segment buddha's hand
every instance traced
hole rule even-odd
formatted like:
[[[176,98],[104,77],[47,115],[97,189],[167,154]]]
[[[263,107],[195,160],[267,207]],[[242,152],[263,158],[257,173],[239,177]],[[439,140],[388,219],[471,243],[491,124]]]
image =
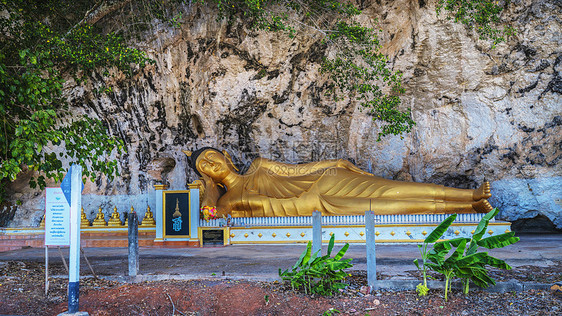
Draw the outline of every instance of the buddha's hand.
[[[373,176],[373,174],[362,170],[350,162],[346,160],[340,159],[338,162],[337,167],[344,168],[356,173],[366,175]]]

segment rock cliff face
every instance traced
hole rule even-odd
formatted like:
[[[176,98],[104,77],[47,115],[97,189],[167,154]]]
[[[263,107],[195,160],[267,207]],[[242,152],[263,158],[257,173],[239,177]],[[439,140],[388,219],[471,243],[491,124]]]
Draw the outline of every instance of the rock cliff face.
[[[346,158],[379,176],[401,180],[435,183],[463,188],[474,188],[485,179],[492,182],[492,205],[501,208],[501,219],[513,220],[544,215],[562,229],[562,96],[562,2],[558,0],[515,0],[504,17],[519,32],[515,38],[493,49],[462,26],[435,15],[434,1],[397,0],[364,2],[364,20],[378,18],[385,53],[390,57],[392,69],[403,71],[406,93],[402,103],[411,107],[417,124],[412,132],[404,137],[388,137],[377,143],[378,124],[349,100],[334,102],[322,95],[324,78],[319,71],[319,64],[327,49],[314,37],[291,39],[285,35],[250,31],[241,24],[220,24],[204,9],[189,9],[180,29],[154,23],[154,33],[146,34],[139,44],[157,63],[136,76],[133,81],[118,81],[113,93],[105,96],[94,96],[90,89],[74,88],[69,82],[68,97],[79,109],[106,122],[111,131],[124,139],[129,152],[120,158],[122,177],[109,184],[106,180],[87,184],[83,203],[89,218],[93,218],[98,207],[103,206],[107,218],[115,204],[122,213],[132,205],[142,214],[148,205],[154,208],[154,184],[164,180],[174,189],[182,189],[195,178],[181,150],[210,146],[228,150],[242,171],[257,155],[291,163],[333,158]],[[41,194],[24,189],[20,182],[13,186],[13,199],[23,199],[10,226],[37,225],[43,207]]]

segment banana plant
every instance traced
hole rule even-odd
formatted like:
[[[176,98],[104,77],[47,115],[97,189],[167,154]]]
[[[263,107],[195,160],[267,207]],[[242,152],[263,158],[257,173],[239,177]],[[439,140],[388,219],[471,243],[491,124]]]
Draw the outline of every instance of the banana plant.
[[[425,239],[422,246],[418,244],[418,248],[420,252],[422,258],[422,262],[421,267],[417,258],[413,261],[418,270],[422,271],[423,277],[423,286],[418,285],[418,293],[421,296],[427,294],[428,287],[427,286],[427,276],[428,264],[429,245],[436,242],[440,239],[456,218],[458,214],[453,214],[446,219],[435,228]]]
[[[427,259],[432,262],[426,263],[429,268],[445,275],[446,280],[445,289],[445,300],[447,300],[447,294],[450,287],[451,278],[454,276],[461,278],[463,282],[463,291],[466,295],[469,290],[469,285],[470,281],[481,287],[487,287],[491,284],[496,284],[494,279],[489,276],[487,266],[490,266],[502,269],[512,269],[509,265],[502,260],[492,257],[486,252],[476,252],[480,246],[488,249],[501,248],[512,244],[520,240],[518,237],[514,237],[514,233],[511,232],[485,238],[482,239],[488,226],[489,222],[500,211],[496,208],[484,216],[478,225],[472,237],[473,238],[458,238],[435,243],[433,247],[427,254]],[[448,258],[447,256],[454,247],[455,251]]]
[[[345,288],[348,285],[340,281],[344,280],[348,273],[342,270],[354,266],[350,263],[352,259],[342,259],[350,245],[346,243],[334,257],[330,258],[335,242],[335,237],[333,234],[328,245],[327,254],[321,257],[320,250],[312,255],[312,245],[310,241],[306,248],[290,271],[288,269],[282,272],[279,268],[279,276],[285,281],[289,281],[293,290],[299,290],[303,287],[306,294],[311,294],[315,293],[323,295],[333,295],[334,291]]]
[[[495,208],[485,215],[481,220],[470,240],[470,244],[465,254],[467,256],[477,253],[479,247],[490,249],[501,248],[518,242],[520,238],[514,236],[515,232],[510,232],[488,237],[482,239],[487,229],[490,220],[498,214],[499,209]],[[487,265],[501,269],[510,270],[511,268],[508,264],[501,260],[488,255],[478,264],[468,270],[459,270],[458,276],[463,280],[463,292],[468,295],[470,281],[481,287],[486,287],[490,284],[496,285],[495,280],[494,280],[488,276],[485,267]]]

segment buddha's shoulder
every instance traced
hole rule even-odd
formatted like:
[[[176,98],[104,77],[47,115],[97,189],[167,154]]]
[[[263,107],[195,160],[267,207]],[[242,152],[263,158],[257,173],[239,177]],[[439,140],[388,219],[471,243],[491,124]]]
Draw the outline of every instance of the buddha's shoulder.
[[[268,168],[277,164],[279,164],[276,162],[266,158],[258,157],[253,160],[249,168],[249,169],[254,170],[258,169],[259,168]]]

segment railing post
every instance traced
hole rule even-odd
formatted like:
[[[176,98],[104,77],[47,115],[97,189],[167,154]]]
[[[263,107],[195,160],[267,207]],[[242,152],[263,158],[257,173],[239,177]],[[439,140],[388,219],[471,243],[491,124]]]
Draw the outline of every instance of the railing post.
[[[138,217],[137,213],[132,211],[128,215],[128,262],[129,276],[133,277],[137,276],[138,271],[139,267],[139,256],[138,233]]]
[[[316,253],[317,251],[321,250],[322,244],[322,222],[321,224],[322,219],[321,212],[319,211],[313,211],[312,215],[313,229],[313,236],[312,253]]]
[[[375,217],[373,211],[366,211],[365,216],[366,243],[367,274],[367,278],[368,284],[370,291],[375,290],[376,278],[376,263],[375,240]]]

